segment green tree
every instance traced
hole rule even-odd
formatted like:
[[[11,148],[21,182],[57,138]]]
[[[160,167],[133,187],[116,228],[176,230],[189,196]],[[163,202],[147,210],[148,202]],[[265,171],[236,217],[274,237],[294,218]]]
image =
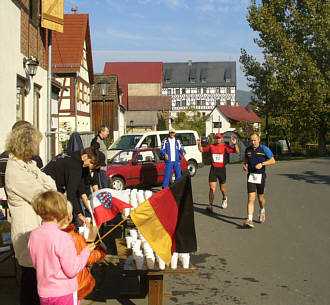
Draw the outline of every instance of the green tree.
[[[174,118],[173,123],[173,127],[176,129],[188,129],[197,131],[197,133],[201,136],[205,135],[206,126],[206,122],[207,116],[204,116],[199,112],[195,109],[191,108],[184,112],[179,112],[176,118]]]
[[[248,79],[250,88],[257,97],[259,103],[258,108],[261,114],[272,116],[274,124],[281,126],[283,131],[291,133],[295,140],[306,136],[312,138],[316,135],[320,152],[326,152],[326,136],[329,130],[329,38],[330,6],[329,1],[311,0],[263,0],[258,4],[253,0],[248,10],[247,19],[252,29],[259,33],[259,38],[255,39],[255,43],[263,50],[264,59],[262,63],[242,49],[240,61],[243,66],[243,70]]]
[[[162,116],[161,115],[158,119],[157,128],[158,131],[164,130],[168,129],[166,127],[166,122],[164,117]]]

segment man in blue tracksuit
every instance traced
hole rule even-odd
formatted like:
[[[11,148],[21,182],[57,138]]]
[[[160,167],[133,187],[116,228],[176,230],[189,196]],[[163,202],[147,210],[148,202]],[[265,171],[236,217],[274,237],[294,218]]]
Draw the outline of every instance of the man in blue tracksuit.
[[[169,184],[172,170],[174,169],[175,173],[175,181],[181,177],[181,159],[180,152],[184,156],[186,152],[185,151],[183,146],[180,140],[175,138],[176,133],[174,129],[170,129],[169,133],[169,137],[164,139],[162,142],[160,152],[164,156],[166,165],[165,166],[164,180],[163,183],[162,188],[166,188]]]

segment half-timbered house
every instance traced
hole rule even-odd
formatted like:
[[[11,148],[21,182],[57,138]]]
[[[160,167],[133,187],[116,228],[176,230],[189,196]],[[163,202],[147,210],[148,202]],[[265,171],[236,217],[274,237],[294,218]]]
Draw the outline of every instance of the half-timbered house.
[[[190,109],[194,109],[202,113],[202,115],[207,115],[217,105],[223,105],[234,106],[236,99],[236,62],[195,62],[189,61],[186,63],[163,63],[163,78],[162,95],[171,96],[172,100],[171,111],[172,117],[176,116],[178,112]]]
[[[91,132],[91,92],[94,80],[92,53],[89,22],[89,14],[75,14],[64,14],[64,33],[54,33],[53,38],[53,61],[52,65],[54,74],[56,79],[64,88],[60,91],[58,116],[59,118],[60,140],[64,140],[68,138],[71,132],[76,131],[82,133],[86,133]]]

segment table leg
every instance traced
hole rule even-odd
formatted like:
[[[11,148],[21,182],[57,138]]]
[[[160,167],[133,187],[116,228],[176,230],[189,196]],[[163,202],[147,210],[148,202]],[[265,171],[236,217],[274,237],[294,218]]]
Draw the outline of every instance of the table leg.
[[[162,305],[163,303],[163,275],[155,275],[153,276],[147,276],[149,280],[149,286],[148,301],[148,305]]]

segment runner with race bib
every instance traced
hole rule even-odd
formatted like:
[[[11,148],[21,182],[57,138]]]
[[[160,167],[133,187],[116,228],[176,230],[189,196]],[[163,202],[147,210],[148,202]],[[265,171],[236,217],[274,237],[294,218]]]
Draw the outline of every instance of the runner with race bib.
[[[212,144],[205,147],[201,147],[201,139],[198,140],[199,150],[202,152],[206,152],[211,153],[211,157],[212,163],[210,170],[209,177],[209,184],[210,188],[209,193],[209,206],[206,207],[207,211],[213,213],[213,207],[214,195],[216,188],[217,180],[219,180],[220,188],[223,197],[222,201],[221,208],[227,208],[228,200],[227,201],[226,182],[226,155],[232,153],[240,153],[239,147],[237,143],[237,139],[231,136],[231,140],[235,147],[233,147],[221,142],[223,141],[223,137],[221,133],[215,133],[215,144]]]

